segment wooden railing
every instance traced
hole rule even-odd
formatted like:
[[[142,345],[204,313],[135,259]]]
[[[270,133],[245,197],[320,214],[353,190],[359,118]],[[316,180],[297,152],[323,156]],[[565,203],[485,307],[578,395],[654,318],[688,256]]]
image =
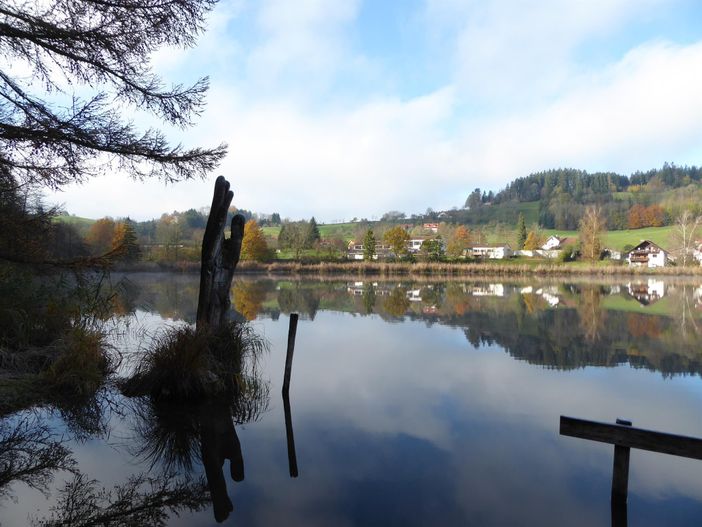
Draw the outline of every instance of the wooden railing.
[[[627,508],[630,448],[633,448],[689,458],[702,460],[702,439],[698,438],[642,429],[633,427],[630,421],[617,419],[615,424],[605,423],[569,417],[560,416],[560,434],[567,436],[612,444],[614,445],[614,454],[611,495],[612,507],[612,526],[627,526]]]

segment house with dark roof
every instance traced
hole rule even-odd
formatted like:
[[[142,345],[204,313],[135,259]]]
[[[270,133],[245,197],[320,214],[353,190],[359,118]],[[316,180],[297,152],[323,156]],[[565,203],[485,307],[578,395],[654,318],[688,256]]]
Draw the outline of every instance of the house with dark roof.
[[[647,267],[650,268],[664,267],[670,265],[672,262],[669,252],[665,250],[650,240],[644,240],[625,255],[629,266]]]

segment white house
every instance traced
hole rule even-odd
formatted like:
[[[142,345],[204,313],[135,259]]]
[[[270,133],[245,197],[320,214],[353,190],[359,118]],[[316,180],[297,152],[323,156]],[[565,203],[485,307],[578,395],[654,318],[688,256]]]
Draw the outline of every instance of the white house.
[[[470,251],[471,251],[473,257],[478,258],[501,259],[509,258],[514,254],[509,244],[505,244],[485,245],[478,245],[471,247]]]
[[[671,263],[670,254],[659,246],[649,240],[645,240],[631,250],[626,256],[629,266],[634,266],[654,268],[667,266]]]
[[[551,235],[541,247],[542,250],[547,251],[559,249],[561,247],[562,241],[566,238],[561,238],[557,236]]]
[[[414,254],[419,252],[423,243],[428,238],[422,237],[417,238],[413,238],[407,241],[407,248],[410,253]]]

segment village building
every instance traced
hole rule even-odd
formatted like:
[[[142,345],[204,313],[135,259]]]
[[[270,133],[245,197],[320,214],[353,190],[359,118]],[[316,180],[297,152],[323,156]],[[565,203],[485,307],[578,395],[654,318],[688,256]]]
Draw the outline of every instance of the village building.
[[[423,229],[434,233],[438,233],[439,225],[438,223],[424,223],[423,225]]]
[[[650,268],[664,267],[672,263],[669,252],[649,240],[644,240],[625,255],[629,266],[647,267]]]
[[[502,244],[480,245],[475,245],[468,249],[471,255],[475,258],[504,259],[513,256],[513,251],[507,242]]]
[[[364,255],[363,244],[358,244],[353,240],[349,242],[347,250],[347,259],[354,260],[364,260]],[[388,245],[381,244],[376,244],[373,260],[389,258],[393,255],[391,249]]]

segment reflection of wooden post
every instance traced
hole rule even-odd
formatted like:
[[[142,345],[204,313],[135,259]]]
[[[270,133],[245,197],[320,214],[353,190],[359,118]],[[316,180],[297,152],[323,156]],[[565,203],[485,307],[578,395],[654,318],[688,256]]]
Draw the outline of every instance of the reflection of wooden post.
[[[243,216],[237,215],[232,218],[231,225],[231,235],[230,239],[225,239],[224,232],[229,207],[233,197],[233,192],[229,190],[230,185],[222,175],[216,179],[212,204],[202,244],[200,289],[199,294],[197,316],[197,326],[206,325],[215,327],[224,322],[230,308],[230,288],[236,266],[239,260],[245,222]]]
[[[298,477],[298,471],[294,438],[291,414],[291,409],[289,395],[290,380],[298,317],[298,313],[292,313],[290,317],[284,377],[282,392],[284,408],[287,445],[290,477],[294,478]]]
[[[298,470],[294,438],[289,395],[285,390],[283,393],[283,398],[285,418],[286,434],[289,465],[290,478],[298,478]]]
[[[290,381],[292,362],[293,357],[296,333],[298,318],[299,317],[297,313],[292,313],[290,317],[287,349],[284,375],[283,392],[284,395],[289,392]]]
[[[614,450],[613,471],[612,480],[611,499],[613,504],[616,503],[626,504],[628,497],[628,487],[630,447],[614,444]],[[625,420],[617,419],[616,421],[617,425],[632,426],[632,422]]]

